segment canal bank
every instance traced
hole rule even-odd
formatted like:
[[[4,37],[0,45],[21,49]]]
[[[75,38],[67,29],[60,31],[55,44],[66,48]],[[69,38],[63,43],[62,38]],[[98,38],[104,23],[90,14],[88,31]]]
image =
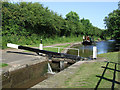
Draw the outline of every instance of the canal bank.
[[[6,49],[8,50],[3,50],[2,53],[2,63],[6,63],[9,65],[7,66],[2,68],[1,72],[0,70],[0,75],[2,78],[2,88],[29,88],[34,85],[47,78],[47,75],[46,75],[48,67],[47,69],[47,62],[48,64],[47,58],[43,56],[39,56],[35,53],[29,52],[24,52],[23,50],[13,49]]]
[[[86,61],[80,61],[74,64],[60,72],[53,76],[39,83],[32,87],[31,88],[39,89],[40,88],[95,88],[99,79],[99,78],[95,76],[100,75],[102,75],[102,72],[105,70],[101,67],[106,65],[106,62],[103,61],[118,62],[119,62],[118,57],[120,53],[118,52],[109,52],[111,53],[100,54],[96,60]],[[97,88],[111,88],[111,82],[106,80],[102,80],[102,82],[101,82],[99,87]],[[111,78],[112,80],[113,76],[112,75],[114,74],[113,71],[112,71],[108,69],[106,72],[105,77],[107,78]],[[120,82],[120,78],[118,76],[120,75],[119,72],[116,72],[116,78],[115,80],[119,82]],[[112,64],[110,64],[109,67],[112,68],[115,66]],[[115,88],[118,88],[119,87],[118,84],[115,84]],[[117,65],[117,69],[119,70],[119,68]]]
[[[67,80],[70,79],[71,77],[68,78]],[[71,75],[75,75],[76,73],[73,74]],[[80,66],[84,64],[80,64]],[[102,59],[98,58],[99,59],[102,60]],[[86,62],[86,65],[88,62]],[[13,66],[16,67],[16,65]],[[26,68],[28,65],[26,65]],[[68,77],[70,73],[68,74]],[[36,59],[35,61],[37,61]],[[71,71],[71,73],[73,72]],[[65,81],[66,83],[67,81]],[[33,60],[34,61],[34,60]],[[104,60],[103,60],[104,61]],[[85,62],[85,61],[84,61]],[[101,62],[101,61],[100,61]],[[18,63],[19,63],[19,62]],[[19,65],[18,65],[19,66]],[[78,66],[79,66],[79,65]],[[74,68],[74,67],[73,67]],[[71,69],[70,69],[71,70]],[[63,70],[64,71],[64,70]],[[76,71],[77,72],[77,71]],[[57,74],[56,74],[57,75]],[[48,87],[49,88],[49,87]]]
[[[30,52],[24,52],[24,50],[14,49],[7,49],[2,51],[2,61],[3,63],[7,63],[8,65],[7,67],[3,67],[1,72],[2,82],[2,87],[5,88],[28,88],[41,81],[47,78],[48,76],[46,75],[48,68],[48,58],[43,56],[39,56],[34,53]],[[19,77],[19,81],[18,79]]]
[[[66,86],[66,82],[70,79],[75,78],[73,77],[77,74],[75,73],[78,73],[79,69],[82,68],[81,65],[84,64],[92,63],[99,62],[97,63],[107,61],[106,59],[102,58],[98,58],[97,60],[87,61],[79,61],[70,66],[62,71],[47,79],[39,83],[32,87],[30,88],[65,88]]]

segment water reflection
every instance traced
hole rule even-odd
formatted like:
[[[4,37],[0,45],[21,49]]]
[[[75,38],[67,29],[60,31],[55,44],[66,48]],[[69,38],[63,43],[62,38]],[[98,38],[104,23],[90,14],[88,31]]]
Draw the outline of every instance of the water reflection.
[[[116,44],[115,40],[110,40],[106,41],[101,41],[96,43],[97,49],[97,54],[100,54],[109,52],[116,51]],[[80,56],[84,57],[88,57],[93,54],[93,45],[89,45],[83,46],[85,45],[78,45],[80,46],[76,46],[72,48],[79,48],[80,53],[79,51],[80,55]],[[68,54],[77,55],[77,51],[73,50],[70,50],[67,52]]]
[[[109,41],[100,41],[102,42],[98,42],[97,45],[98,50],[98,54],[106,53],[109,52],[114,51],[115,47],[115,40],[114,42],[112,41],[113,42]]]

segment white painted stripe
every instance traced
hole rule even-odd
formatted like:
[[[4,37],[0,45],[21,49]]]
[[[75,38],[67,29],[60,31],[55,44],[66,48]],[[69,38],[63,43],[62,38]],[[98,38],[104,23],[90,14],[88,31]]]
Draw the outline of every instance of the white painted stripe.
[[[17,50],[19,45],[8,43],[7,42],[7,47],[16,48]]]

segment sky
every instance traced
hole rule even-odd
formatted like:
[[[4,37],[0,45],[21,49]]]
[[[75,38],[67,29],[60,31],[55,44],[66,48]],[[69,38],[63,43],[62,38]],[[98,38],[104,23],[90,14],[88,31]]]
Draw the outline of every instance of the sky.
[[[51,10],[55,12],[60,15],[62,15],[63,18],[65,18],[66,14],[67,14],[71,11],[75,12],[79,15],[80,19],[85,18],[85,19],[89,19],[93,26],[95,26],[101,29],[105,29],[105,26],[104,21],[103,21],[106,16],[114,10],[118,9],[118,1],[120,0],[60,0],[62,1],[58,0],[28,0],[26,1],[28,2],[40,2],[41,5],[42,3],[44,7],[48,7]],[[27,0],[21,0],[21,1],[25,1]]]
[[[85,19],[89,19],[90,21],[93,25],[94,26],[99,27],[97,28],[105,29],[105,25],[103,20],[105,17],[106,16],[114,10],[118,9],[118,2],[41,2],[41,5],[42,3],[44,7],[48,7],[49,9],[55,11],[53,12],[57,12],[60,15],[65,18],[66,14],[67,14],[71,11],[73,11],[77,13],[79,15],[80,19],[85,18]]]

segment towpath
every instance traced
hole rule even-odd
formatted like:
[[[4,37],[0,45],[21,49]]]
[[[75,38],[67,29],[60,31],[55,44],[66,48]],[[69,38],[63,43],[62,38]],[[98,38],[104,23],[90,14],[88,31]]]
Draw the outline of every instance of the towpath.
[[[46,47],[52,47],[57,46],[61,46],[69,44],[74,44],[72,43],[61,43],[59,44],[55,44],[47,46],[43,46]]]

